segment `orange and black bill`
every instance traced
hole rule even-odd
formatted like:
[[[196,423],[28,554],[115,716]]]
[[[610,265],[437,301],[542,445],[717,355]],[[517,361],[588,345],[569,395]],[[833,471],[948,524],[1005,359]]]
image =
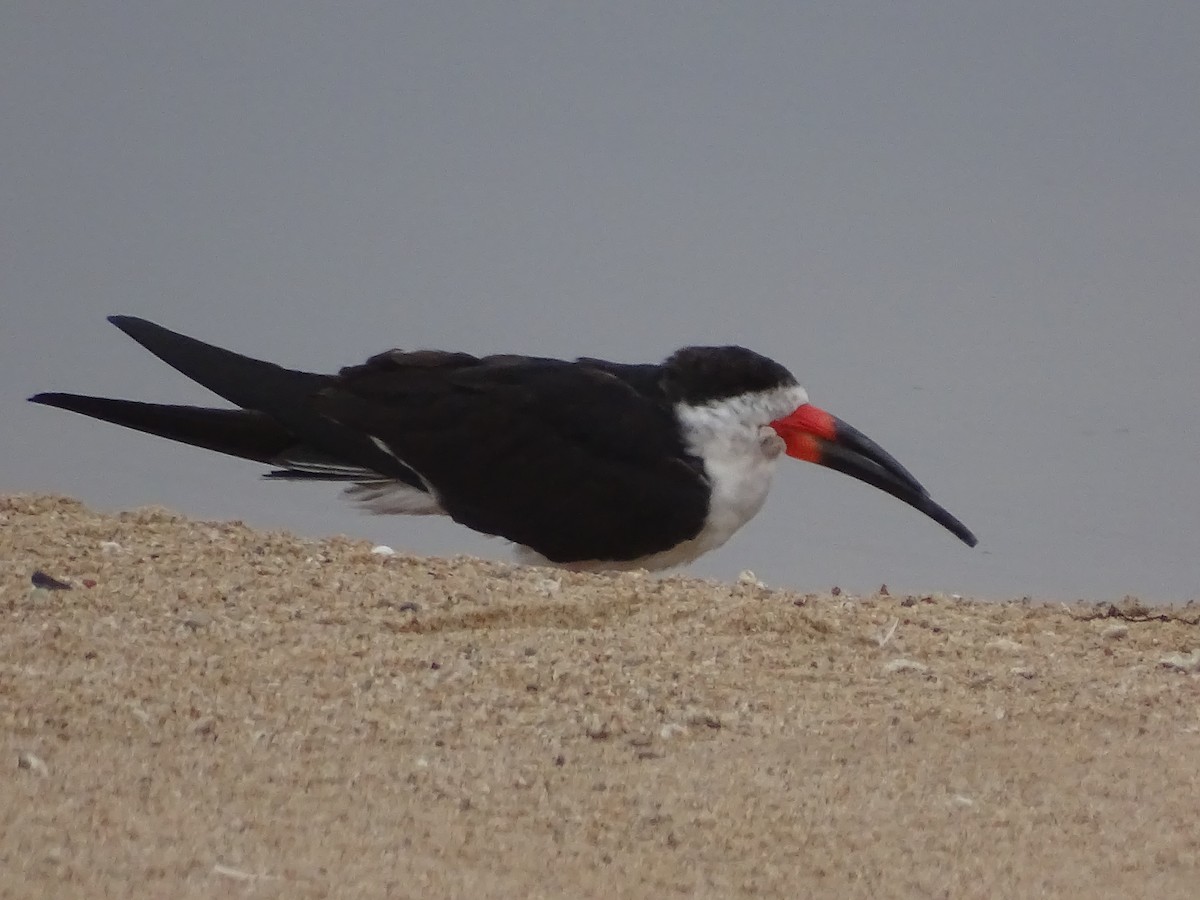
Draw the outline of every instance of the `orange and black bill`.
[[[978,540],[961,522],[933,500],[926,489],[892,456],[861,432],[827,412],[810,404],[804,404],[787,416],[770,424],[783,439],[789,456],[836,470],[882,490],[925,514],[948,530],[969,546],[974,547]]]

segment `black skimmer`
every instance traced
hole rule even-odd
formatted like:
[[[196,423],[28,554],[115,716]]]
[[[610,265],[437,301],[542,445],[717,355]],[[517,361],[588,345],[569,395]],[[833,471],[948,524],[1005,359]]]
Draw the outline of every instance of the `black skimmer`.
[[[586,570],[667,568],[689,562],[722,545],[761,509],[781,454],[830,467],[883,490],[929,516],[971,547],[975,535],[936,502],[903,466],[862,433],[810,403],[806,392],[784,366],[742,347],[686,347],[659,364],[625,364],[587,358],[571,361],[513,355],[477,356],[459,352],[391,350],[332,375],[291,370],[210,345],[135,317],[113,316],[111,322],[165,362],[239,408],[234,410],[170,405],[60,393],[38,393],[31,402],[62,408],[148,433],[276,467],[268,478],[349,482],[344,493],[373,513],[446,516],[481,533],[505,537],[517,545],[520,561]]]

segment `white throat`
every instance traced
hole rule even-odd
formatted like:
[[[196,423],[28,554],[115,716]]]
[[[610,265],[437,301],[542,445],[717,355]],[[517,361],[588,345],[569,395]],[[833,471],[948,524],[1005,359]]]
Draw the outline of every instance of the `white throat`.
[[[724,544],[732,535],[758,513],[764,504],[778,459],[785,449],[783,441],[769,423],[790,413],[809,400],[806,391],[798,385],[789,385],[768,391],[745,394],[695,407],[680,404],[676,411],[683,427],[685,441],[689,452],[703,460],[712,491],[708,514],[700,534],[688,544],[695,545],[685,562]]]

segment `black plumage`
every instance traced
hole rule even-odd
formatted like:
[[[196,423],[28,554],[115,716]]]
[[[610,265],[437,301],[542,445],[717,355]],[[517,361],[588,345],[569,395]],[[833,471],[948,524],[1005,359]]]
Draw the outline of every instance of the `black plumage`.
[[[33,400],[200,447],[277,466],[275,477],[344,481],[395,480],[433,494],[446,514],[467,527],[516,542],[560,563],[592,559],[631,560],[666,549],[697,535],[710,502],[702,461],[686,452],[672,408],[680,393],[670,367],[504,355],[481,357],[444,351],[388,351],[332,376],[296,371],[219,348],[137,318],[114,315],[110,321],[164,361],[242,409],[234,410],[152,404],[60,393],[38,394]],[[737,358],[749,351],[727,348]]]

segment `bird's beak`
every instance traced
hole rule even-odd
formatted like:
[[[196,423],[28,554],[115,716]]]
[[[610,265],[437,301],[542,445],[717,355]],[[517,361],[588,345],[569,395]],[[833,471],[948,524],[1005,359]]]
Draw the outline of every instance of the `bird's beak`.
[[[787,416],[772,422],[771,427],[783,438],[788,456],[820,465],[842,472],[888,493],[922,512],[947,529],[969,546],[975,546],[978,540],[960,521],[931,499],[927,491],[900,463],[864,434],[827,412],[810,404],[803,404]]]

